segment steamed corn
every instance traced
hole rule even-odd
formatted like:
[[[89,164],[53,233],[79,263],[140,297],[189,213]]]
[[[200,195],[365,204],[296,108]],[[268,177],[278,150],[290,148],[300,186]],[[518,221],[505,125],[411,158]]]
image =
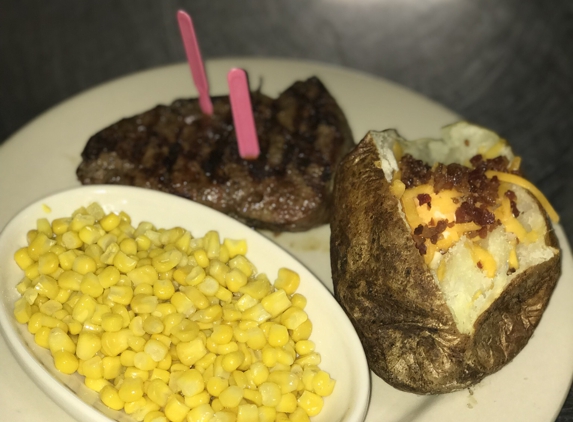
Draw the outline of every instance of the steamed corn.
[[[28,245],[17,250],[13,257],[25,275],[16,288],[22,297],[15,303],[14,314],[19,323],[27,324],[37,344],[51,351],[56,368],[67,375],[76,372],[85,377],[85,385],[98,393],[101,401],[110,408],[124,411],[139,421],[170,421],[219,420],[223,421],[280,420],[307,420],[321,411],[324,397],[332,393],[336,382],[318,366],[321,360],[310,337],[312,325],[305,310],[307,299],[296,291],[300,283],[299,274],[282,267],[273,283],[246,258],[247,246],[245,240],[221,239],[219,233],[210,230],[203,238],[195,238],[183,228],[159,229],[147,221],[134,226],[126,213],[106,213],[96,203],[76,210],[71,217],[38,220],[36,229],[28,231]]]

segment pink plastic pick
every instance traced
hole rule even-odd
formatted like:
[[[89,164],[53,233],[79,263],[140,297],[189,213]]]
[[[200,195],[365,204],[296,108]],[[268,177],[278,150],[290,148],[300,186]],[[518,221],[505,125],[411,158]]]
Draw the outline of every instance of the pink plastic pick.
[[[229,88],[229,94],[238,146],[240,156],[245,159],[255,159],[259,156],[260,152],[250,97],[250,93],[246,73],[243,69],[234,68],[229,71],[227,76]]]
[[[206,77],[202,58],[191,17],[184,10],[179,10],[177,13],[178,22],[188,61],[194,82],[199,94],[199,102],[201,109],[205,114],[212,115],[213,111],[213,107],[209,93],[209,89],[208,82]]]

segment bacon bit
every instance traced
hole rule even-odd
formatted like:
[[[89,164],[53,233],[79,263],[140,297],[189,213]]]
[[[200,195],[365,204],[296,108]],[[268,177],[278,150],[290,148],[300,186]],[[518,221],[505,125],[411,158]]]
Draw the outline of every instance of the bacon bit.
[[[516,201],[517,199],[515,192],[511,190],[507,190],[504,194],[507,198],[513,201]]]
[[[425,193],[422,193],[417,196],[417,198],[420,206],[421,206],[425,204],[429,204],[430,209],[431,207],[431,197],[430,195]]]
[[[477,266],[479,269],[483,269],[483,265],[481,261],[479,261],[477,262]]]
[[[423,224],[422,226],[421,224],[417,226],[414,230],[414,234],[419,236],[420,235],[422,234],[423,230]]]
[[[513,217],[517,218],[520,214],[520,212],[517,207],[516,202],[512,200],[510,200],[510,204],[512,212]]]
[[[510,267],[507,272],[506,275],[508,275],[508,276],[514,273],[515,271],[516,273],[516,269],[511,267]]]

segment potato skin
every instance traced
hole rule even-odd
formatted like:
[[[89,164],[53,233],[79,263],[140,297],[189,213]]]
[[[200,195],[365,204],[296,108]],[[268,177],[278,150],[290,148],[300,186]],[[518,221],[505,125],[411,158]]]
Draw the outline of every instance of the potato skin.
[[[513,279],[501,295],[476,322],[474,334],[470,336],[459,332],[443,296],[414,244],[408,225],[399,213],[398,201],[391,192],[381,167],[379,154],[371,135],[367,135],[342,161],[335,176],[333,215],[331,221],[331,264],[335,296],[350,318],[362,341],[371,370],[390,384],[401,390],[422,394],[446,393],[471,386],[511,361],[526,344],[542,316],[561,271],[561,257],[559,253],[550,260],[529,269]],[[557,237],[550,229],[545,242],[558,249]]]

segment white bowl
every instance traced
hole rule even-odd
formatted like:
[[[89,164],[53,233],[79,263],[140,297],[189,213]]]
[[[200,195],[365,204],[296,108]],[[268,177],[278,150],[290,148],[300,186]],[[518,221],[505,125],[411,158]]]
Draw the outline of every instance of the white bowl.
[[[367,410],[370,394],[370,376],[364,352],[356,332],[344,312],[323,284],[301,264],[285,251],[262,235],[229,217],[202,205],[172,195],[140,188],[101,185],[80,187],[52,195],[30,205],[13,218],[0,235],[0,329],[15,357],[29,375],[53,400],[74,417],[82,421],[109,422],[109,418],[122,421],[133,421],[130,417],[121,412],[112,411],[100,402],[97,394],[83,385],[83,377],[77,374],[65,375],[56,370],[49,351],[36,345],[25,324],[19,324],[13,316],[13,306],[19,295],[15,287],[24,275],[13,259],[14,252],[19,248],[26,245],[26,232],[36,226],[36,219],[45,217],[50,220],[71,215],[77,208],[97,202],[108,212],[124,211],[131,215],[134,227],[141,221],[148,221],[159,227],[168,228],[179,226],[186,228],[196,237],[202,236],[209,230],[217,230],[223,238],[246,238],[248,246],[247,256],[261,273],[266,273],[272,280],[280,267],[286,267],[298,272],[301,277],[301,283],[298,291],[308,299],[307,312],[314,326],[311,338],[322,357],[321,368],[330,373],[337,382],[333,394],[325,398],[324,409],[312,422],[363,421]],[[52,210],[48,214],[45,204]]]

